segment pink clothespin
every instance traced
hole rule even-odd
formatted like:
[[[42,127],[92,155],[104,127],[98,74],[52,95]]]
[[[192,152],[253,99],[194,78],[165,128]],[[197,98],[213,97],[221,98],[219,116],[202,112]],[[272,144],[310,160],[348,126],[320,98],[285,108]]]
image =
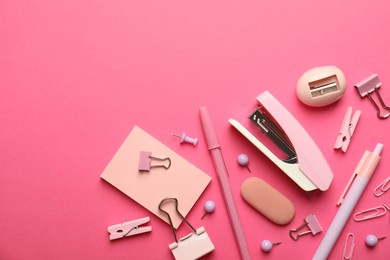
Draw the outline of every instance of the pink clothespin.
[[[153,229],[152,228],[151,226],[139,226],[150,221],[150,217],[144,217],[146,218],[142,218],[123,223],[110,226],[107,229],[110,234],[109,239],[112,240],[139,234],[149,232]]]
[[[342,124],[335,143],[334,148],[335,149],[340,149],[340,147],[343,152],[346,152],[355,129],[361,114],[360,110],[355,111],[354,115],[352,117],[352,107],[347,107],[347,108]]]

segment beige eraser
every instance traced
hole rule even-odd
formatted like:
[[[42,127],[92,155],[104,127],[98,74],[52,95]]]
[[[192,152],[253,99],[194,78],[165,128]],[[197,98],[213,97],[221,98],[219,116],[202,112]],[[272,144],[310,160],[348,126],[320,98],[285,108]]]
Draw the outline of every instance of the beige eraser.
[[[285,225],[291,222],[295,214],[295,210],[292,202],[274,188],[267,183],[261,179],[256,177],[252,177],[243,182],[241,189],[241,194],[244,200],[255,209],[268,219],[274,223],[280,225]]]

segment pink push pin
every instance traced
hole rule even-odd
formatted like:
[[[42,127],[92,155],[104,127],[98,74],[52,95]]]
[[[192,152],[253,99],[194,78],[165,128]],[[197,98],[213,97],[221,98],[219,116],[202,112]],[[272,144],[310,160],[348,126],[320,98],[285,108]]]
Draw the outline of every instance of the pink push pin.
[[[250,173],[251,173],[251,171],[248,165],[249,163],[249,159],[247,155],[245,154],[240,154],[237,159],[239,165],[247,168]]]
[[[214,202],[210,200],[208,202],[207,200],[204,206],[205,212],[201,218],[202,219],[207,215],[205,214],[211,213],[215,210],[215,206],[216,207]]]
[[[182,136],[172,133],[172,135],[181,139],[181,143],[185,142],[193,144],[193,146],[196,146],[198,139],[199,138],[192,138],[188,136],[184,133],[181,135]]]

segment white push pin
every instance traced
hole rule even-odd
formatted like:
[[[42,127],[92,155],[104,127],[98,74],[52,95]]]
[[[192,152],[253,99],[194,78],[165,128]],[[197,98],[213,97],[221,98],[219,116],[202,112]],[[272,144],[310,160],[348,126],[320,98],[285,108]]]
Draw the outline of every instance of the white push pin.
[[[215,206],[216,207],[214,202],[210,200],[208,202],[207,200],[204,206],[204,208],[205,212],[201,218],[202,219],[204,218],[206,214],[211,213],[215,210]]]
[[[385,239],[387,237],[382,237],[378,238],[374,235],[368,235],[365,240],[367,246],[370,247],[375,247],[378,241],[381,240]]]
[[[251,173],[251,171],[248,165],[249,163],[249,159],[247,155],[245,154],[240,154],[237,159],[238,160],[238,164],[241,166],[243,166],[247,168],[250,173]]]
[[[172,133],[172,135],[181,139],[181,143],[185,142],[193,144],[195,146],[197,144],[198,138],[192,138],[188,136],[184,133],[181,135],[182,136]]]
[[[263,240],[261,244],[261,249],[265,252],[267,253],[270,252],[273,246],[273,245],[277,245],[281,244],[281,242],[277,242],[273,243],[269,240]]]

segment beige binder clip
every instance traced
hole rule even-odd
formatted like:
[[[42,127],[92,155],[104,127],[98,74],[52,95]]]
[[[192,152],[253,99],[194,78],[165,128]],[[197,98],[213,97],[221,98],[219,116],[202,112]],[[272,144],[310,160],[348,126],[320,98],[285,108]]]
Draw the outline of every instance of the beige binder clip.
[[[171,227],[174,235],[175,241],[169,245],[169,249],[170,248],[176,260],[193,259],[197,259],[213,251],[215,248],[203,226],[197,229],[194,228],[184,217],[178,210],[178,200],[175,198],[165,198],[160,202],[159,209],[161,211],[167,215]],[[168,201],[173,201],[175,204],[175,210],[183,220],[193,231],[179,240],[177,238],[175,230],[173,226],[171,218],[168,212],[162,209],[162,205]]]

